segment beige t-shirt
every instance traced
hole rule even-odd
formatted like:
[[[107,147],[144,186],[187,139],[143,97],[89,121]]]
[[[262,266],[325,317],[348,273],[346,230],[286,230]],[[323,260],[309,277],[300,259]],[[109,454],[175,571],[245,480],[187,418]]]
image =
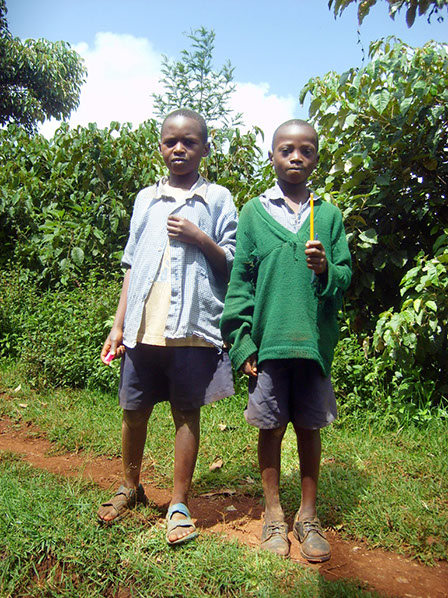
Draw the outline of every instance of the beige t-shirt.
[[[161,262],[157,276],[152,285],[145,302],[140,327],[137,336],[137,342],[159,346],[186,346],[213,347],[212,344],[199,337],[194,335],[189,337],[178,339],[167,339],[164,335],[171,299],[171,275],[170,252],[170,244],[169,239]],[[190,191],[170,186],[166,182],[165,187],[168,196],[174,198],[177,203],[182,203]]]

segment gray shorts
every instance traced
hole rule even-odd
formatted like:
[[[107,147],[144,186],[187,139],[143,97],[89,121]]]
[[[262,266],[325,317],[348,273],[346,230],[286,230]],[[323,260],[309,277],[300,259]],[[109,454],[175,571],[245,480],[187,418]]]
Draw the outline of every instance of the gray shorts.
[[[127,349],[122,361],[119,388],[119,403],[122,408],[128,410],[139,410],[150,408],[159,402],[168,401],[176,410],[192,410],[234,394],[232,370],[230,360],[226,351],[219,352],[217,349],[205,347],[164,347],[142,344],[137,344],[135,348]]]
[[[333,422],[337,416],[336,400],[332,386],[330,376],[324,377],[318,364],[312,360],[298,359],[263,360],[258,367],[258,377],[249,379],[249,400],[245,413],[245,417],[248,423],[260,429],[273,429],[285,426],[291,421],[297,427],[314,430],[322,428]]]

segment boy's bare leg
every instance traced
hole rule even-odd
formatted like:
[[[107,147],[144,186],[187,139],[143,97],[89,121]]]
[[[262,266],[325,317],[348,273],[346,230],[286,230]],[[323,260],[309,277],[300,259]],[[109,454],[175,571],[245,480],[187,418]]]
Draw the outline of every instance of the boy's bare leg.
[[[149,418],[152,412],[152,406],[151,408],[137,411],[124,410],[123,414],[122,433],[122,453],[124,473],[124,485],[129,488],[137,489],[140,479],[141,466],[142,462],[147,432],[147,426]]]
[[[124,475],[124,487],[137,489],[139,482],[142,462],[147,432],[147,424],[153,408],[135,411],[127,410],[123,410],[122,431],[122,456]],[[116,509],[112,506],[101,506],[98,512],[98,516],[105,521],[110,521],[116,517]],[[108,504],[114,505],[114,500],[118,505],[124,498],[119,496],[111,499]]]
[[[280,502],[279,488],[281,460],[281,443],[287,427],[275,428],[277,429],[266,430],[260,429],[258,443],[258,456],[265,501],[265,520],[268,524],[273,521],[284,521],[284,514]]]
[[[320,466],[321,452],[321,443],[320,430],[311,430],[297,427],[295,430],[297,437],[298,451],[300,463],[301,483],[301,503],[299,511],[299,518],[301,519],[316,516],[316,506],[317,490]]]
[[[295,428],[297,437],[301,476],[301,503],[300,508],[295,518],[293,530],[295,537],[299,540],[301,548],[301,554],[311,562],[323,562],[329,559],[331,555],[331,550],[316,513],[316,499],[320,465],[321,447],[320,430],[309,430],[301,428]]]
[[[173,494],[170,505],[181,503],[188,505],[188,497],[190,489],[198,452],[200,436],[200,409],[184,411],[177,410],[172,407],[172,415],[176,430],[175,445],[174,474]],[[193,531],[193,527],[178,527],[173,530],[169,537],[169,541],[173,542],[189,534]],[[171,521],[186,519],[181,513],[173,513]]]

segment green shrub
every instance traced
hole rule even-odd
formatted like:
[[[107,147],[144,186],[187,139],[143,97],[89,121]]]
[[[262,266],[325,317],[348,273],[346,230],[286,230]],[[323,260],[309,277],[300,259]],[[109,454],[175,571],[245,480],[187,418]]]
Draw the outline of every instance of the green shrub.
[[[108,272],[117,268],[119,256],[125,244],[133,202],[138,191],[158,179],[164,170],[164,164],[158,149],[158,131],[154,121],[147,121],[133,131],[128,124],[111,123],[110,128],[100,129],[95,124],[71,130],[65,123],[57,130],[53,139],[47,140],[41,135],[28,136],[21,128],[11,125],[0,131],[0,148],[4,164],[0,172],[0,241],[2,248],[0,264],[4,266],[9,259],[21,267],[33,270],[45,284],[69,283],[88,278],[91,268]]]
[[[378,373],[378,366],[377,359],[370,354],[369,339],[365,339],[364,343],[360,344],[357,336],[350,329],[349,322],[344,322],[341,326],[341,339],[336,348],[332,371],[332,380],[337,400],[340,416],[352,415],[360,411],[367,411],[376,412],[382,407],[387,388]]]
[[[93,273],[86,283],[71,289],[60,287],[54,290],[40,291],[37,281],[23,271],[0,273],[0,355],[18,358],[26,369],[31,383],[40,386],[51,386],[92,387],[109,390],[116,388],[118,376],[117,363],[107,369],[99,359],[100,351],[110,328],[110,318],[114,314],[119,297],[121,281],[118,277],[111,281],[99,279]]]
[[[380,315],[374,335],[374,347],[380,355],[380,362],[382,371],[389,374],[396,388],[396,395],[404,401],[412,404],[416,415],[418,411],[425,412],[434,405],[443,404],[448,394],[448,247],[435,248],[436,256],[431,259],[422,253],[417,256],[415,267],[409,270],[400,283],[402,302],[399,310],[390,309]],[[446,243],[447,233],[440,238]]]

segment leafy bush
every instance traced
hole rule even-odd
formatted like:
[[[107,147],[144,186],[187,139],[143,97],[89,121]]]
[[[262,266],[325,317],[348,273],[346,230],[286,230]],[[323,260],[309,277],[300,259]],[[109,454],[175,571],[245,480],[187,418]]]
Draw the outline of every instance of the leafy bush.
[[[132,132],[129,125],[112,124],[109,129],[98,129],[94,123],[85,128],[71,129],[64,123],[50,142],[40,135],[31,137],[18,127],[11,125],[0,132],[0,147],[4,165],[0,171],[0,242],[3,248],[0,265],[9,261],[35,272],[44,284],[72,283],[87,277],[92,269],[107,272],[116,269],[127,236],[130,216],[136,192],[161,176],[164,166],[158,150],[158,135],[154,121],[148,121]]]
[[[357,329],[373,330],[377,316],[389,308],[397,309],[400,304],[399,283],[420,251],[431,257],[432,247],[448,219],[447,203],[448,167],[446,156],[448,141],[448,56],[445,45],[430,42],[421,48],[412,48],[396,39],[373,41],[369,53],[370,62],[361,68],[353,68],[342,74],[331,72],[320,78],[311,79],[301,92],[301,101],[308,95],[310,102],[309,113],[317,128],[321,139],[320,163],[313,177],[323,196],[330,201],[336,201],[343,212],[354,262],[354,277],[348,294],[352,308],[357,314]]]
[[[417,407],[426,409],[435,403],[439,403],[442,397],[448,398],[448,246],[444,246],[435,258],[430,258],[421,253],[415,258],[416,266],[407,272],[400,284],[403,301],[399,310],[390,309],[382,313],[377,324],[374,337],[374,345],[376,350],[381,353],[381,367],[391,375],[397,387],[397,395],[406,399]],[[440,239],[446,242],[447,234],[443,234]]]
[[[60,286],[54,290],[41,291],[36,280],[32,280],[25,272],[16,271],[0,274],[0,355],[8,355],[19,359],[29,378],[30,383],[39,386],[97,387],[101,389],[116,390],[118,378],[118,363],[107,369],[98,358],[111,324],[110,317],[115,311],[119,296],[121,280],[106,281],[93,275],[84,284],[69,290]]]

